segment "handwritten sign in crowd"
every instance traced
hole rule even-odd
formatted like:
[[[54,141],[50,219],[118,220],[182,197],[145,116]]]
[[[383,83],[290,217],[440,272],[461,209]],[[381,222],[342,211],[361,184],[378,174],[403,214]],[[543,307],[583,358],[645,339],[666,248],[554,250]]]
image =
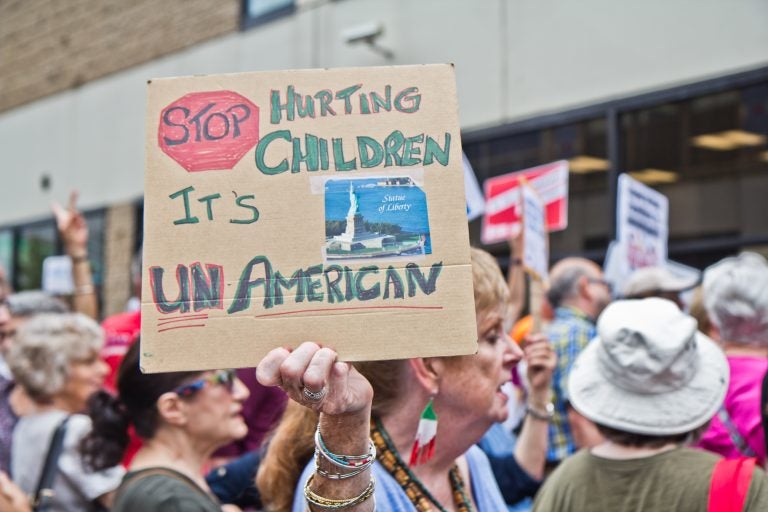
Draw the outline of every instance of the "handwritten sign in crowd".
[[[289,71],[162,79],[149,82],[145,188],[144,276],[142,304],[142,369],[147,372],[253,366],[273,347],[295,347],[307,339],[335,348],[344,360],[384,359],[473,353],[477,346],[454,72],[449,64],[359,69]]]

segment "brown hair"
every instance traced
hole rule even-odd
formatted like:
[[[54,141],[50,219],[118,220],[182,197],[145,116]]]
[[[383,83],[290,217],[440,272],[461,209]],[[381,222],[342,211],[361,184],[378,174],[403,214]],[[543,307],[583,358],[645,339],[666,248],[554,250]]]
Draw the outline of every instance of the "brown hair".
[[[155,434],[160,423],[160,418],[156,403],[161,395],[195,379],[202,375],[202,371],[193,371],[144,374],[139,367],[140,343],[138,339],[127,351],[118,369],[117,384],[118,395],[115,396],[103,390],[92,395],[88,404],[88,412],[92,422],[92,429],[82,441],[80,449],[84,459],[91,469],[100,470],[119,464],[130,440],[128,432],[129,426],[133,426],[137,435],[143,439],[151,439]]]
[[[272,434],[257,474],[256,483],[265,509],[271,511],[290,510],[294,494],[301,472],[312,456],[314,449],[313,435],[319,418],[316,413],[296,403],[291,400],[281,421]],[[407,360],[356,362],[355,367],[370,383],[374,391],[372,414],[375,418],[387,416],[403,398],[403,388],[408,365]],[[477,312],[486,311],[504,302],[509,302],[509,291],[495,258],[483,250],[471,248],[475,308]]]
[[[673,435],[656,436],[633,433],[616,429],[597,423],[596,427],[605,438],[617,444],[624,446],[640,448],[660,448],[668,444],[681,444],[696,441],[709,426],[709,421],[703,425],[691,431]]]
[[[711,328],[712,324],[705,308],[704,303],[703,286],[699,285],[694,289],[689,310],[690,315],[696,319],[698,324],[698,330],[708,336],[710,335]]]

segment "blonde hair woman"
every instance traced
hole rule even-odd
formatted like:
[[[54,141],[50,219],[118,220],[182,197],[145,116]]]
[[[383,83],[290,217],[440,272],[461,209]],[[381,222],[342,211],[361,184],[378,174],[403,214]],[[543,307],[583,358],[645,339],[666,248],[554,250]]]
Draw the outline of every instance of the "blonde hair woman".
[[[335,351],[306,342],[293,351],[275,349],[259,364],[257,375],[263,385],[280,385],[301,408],[292,404],[273,438],[256,480],[264,502],[272,510],[322,510],[331,507],[353,511],[375,510],[380,511],[464,510],[498,511],[506,508],[485,455],[474,445],[492,424],[507,417],[507,397],[499,388],[510,379],[511,368],[521,359],[522,353],[508,336],[510,324],[509,291],[493,256],[476,249],[471,252],[478,332],[478,351],[475,355],[372,362],[353,365],[336,361]],[[409,455],[429,402],[438,419],[433,457],[417,466],[410,463]],[[316,464],[309,464],[301,475],[302,466],[313,450],[311,435],[315,435]],[[317,424],[310,413],[318,413]]]

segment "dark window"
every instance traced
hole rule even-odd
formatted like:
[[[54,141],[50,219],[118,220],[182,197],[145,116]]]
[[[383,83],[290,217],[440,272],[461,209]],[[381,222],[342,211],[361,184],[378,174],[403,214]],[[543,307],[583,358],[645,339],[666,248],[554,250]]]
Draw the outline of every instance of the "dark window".
[[[16,243],[15,261],[16,263],[14,281],[16,290],[40,289],[42,285],[42,269],[44,258],[57,254],[57,236],[56,227],[53,221],[46,221],[19,227]]]
[[[253,27],[292,13],[295,9],[295,0],[242,0],[242,27],[245,29]]]
[[[8,283],[13,283],[14,251],[14,241],[13,230],[9,229],[2,229],[0,232],[0,267],[5,270],[6,279]]]

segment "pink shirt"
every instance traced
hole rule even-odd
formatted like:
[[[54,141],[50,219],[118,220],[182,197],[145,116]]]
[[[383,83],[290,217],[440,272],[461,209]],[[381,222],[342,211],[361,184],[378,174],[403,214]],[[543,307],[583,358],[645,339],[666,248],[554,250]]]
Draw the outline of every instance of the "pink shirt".
[[[761,466],[765,464],[766,452],[765,442],[761,420],[760,404],[762,380],[768,368],[768,359],[762,357],[744,356],[728,356],[730,371],[730,381],[724,404],[732,422],[737,428],[741,436],[755,453]],[[727,458],[736,458],[742,455],[732,441],[728,431],[716,414],[712,420],[709,428],[696,446],[717,453]]]

